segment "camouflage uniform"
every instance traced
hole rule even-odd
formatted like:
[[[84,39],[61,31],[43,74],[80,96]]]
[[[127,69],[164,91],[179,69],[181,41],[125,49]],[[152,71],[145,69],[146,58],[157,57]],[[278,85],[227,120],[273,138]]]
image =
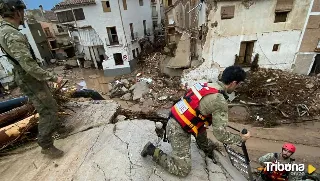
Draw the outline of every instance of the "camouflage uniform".
[[[190,153],[191,134],[187,133],[174,118],[170,118],[167,124],[166,130],[167,132],[169,142],[172,147],[172,152],[170,156],[165,153],[158,148],[157,147],[154,153],[153,158],[156,162],[167,170],[171,173],[180,176],[187,176],[191,170],[191,151]],[[242,142],[240,135],[236,135],[226,131],[226,127],[228,122],[228,105],[225,98],[222,94],[209,94],[201,99],[199,109],[202,115],[207,115],[212,114],[213,118],[212,122],[213,132],[214,136],[220,141],[227,144],[238,144]],[[213,147],[212,142],[208,140],[206,131],[201,134],[197,136],[196,140],[199,147],[202,150],[210,157],[213,153]],[[208,84],[209,87],[213,87],[222,91],[224,86],[222,82],[217,82]]]
[[[23,34],[18,31],[18,28],[8,22],[1,20],[0,23],[0,35],[1,33],[0,43],[5,52],[9,54],[13,58],[19,62],[19,65],[15,64],[9,57],[9,59],[14,67],[14,75],[16,84],[20,87],[21,91],[30,99],[40,116],[38,128],[39,132],[38,137],[38,143],[42,148],[47,148],[53,145],[53,140],[52,135],[57,125],[58,121],[57,113],[58,109],[57,103],[53,97],[47,84],[47,81],[56,81],[57,77],[51,73],[47,71],[42,69],[37,63],[35,57],[31,55],[31,48],[26,38]]]

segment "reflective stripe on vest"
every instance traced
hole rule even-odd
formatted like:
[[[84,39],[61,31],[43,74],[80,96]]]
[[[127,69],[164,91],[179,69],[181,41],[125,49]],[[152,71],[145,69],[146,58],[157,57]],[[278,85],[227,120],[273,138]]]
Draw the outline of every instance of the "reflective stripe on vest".
[[[198,83],[197,83],[189,89],[185,96],[178,102],[172,107],[171,112],[172,117],[177,120],[184,130],[196,136],[200,133],[206,129],[204,126],[208,126],[212,124],[211,114],[206,116],[200,114],[200,112],[198,109],[199,103],[201,99],[205,96],[209,94],[220,93],[217,89],[209,87],[207,87],[207,83],[202,84]]]

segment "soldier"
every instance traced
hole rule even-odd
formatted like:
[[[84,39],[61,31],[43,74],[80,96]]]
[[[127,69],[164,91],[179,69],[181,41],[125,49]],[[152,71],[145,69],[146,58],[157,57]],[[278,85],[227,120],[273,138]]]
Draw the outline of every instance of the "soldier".
[[[269,163],[289,164],[295,164],[295,160],[291,156],[295,153],[296,149],[295,145],[291,143],[285,143],[283,144],[281,153],[269,153],[259,158],[258,161],[261,166],[263,166],[263,168],[259,176],[256,180],[257,181],[274,181],[281,180],[285,181],[304,180],[315,180],[320,179],[319,175],[315,172],[310,174],[307,173],[306,170],[302,172],[296,171],[290,171],[290,172],[285,170],[281,171],[275,170],[271,170],[271,168],[270,167],[267,171],[267,166],[271,167],[271,164],[267,165],[267,161]]]
[[[53,139],[52,135],[55,130],[58,123],[58,106],[49,89],[47,81],[55,82],[60,86],[62,79],[43,69],[37,64],[36,58],[28,41],[24,35],[20,33],[18,27],[24,24],[24,10],[26,7],[22,0],[0,0],[0,14],[3,18],[0,22],[0,44],[2,52],[8,57],[14,67],[14,75],[16,84],[20,87],[21,91],[30,99],[40,116],[38,128],[39,131],[38,136],[38,143],[42,148],[41,153],[45,154],[53,158],[57,158],[63,156],[63,151],[56,148],[53,144]]]
[[[277,172],[267,171],[266,165],[267,166],[266,162],[273,162],[277,161],[277,162],[285,164],[286,163],[294,163],[295,160],[292,158],[291,157],[294,152],[295,154],[296,148],[293,144],[289,143],[285,143],[282,148],[282,152],[280,153],[269,153],[263,156],[258,159],[259,164],[264,167],[257,181],[270,180],[279,180],[283,179],[284,180],[288,180],[290,176],[290,173],[285,171],[279,172]]]
[[[152,156],[154,161],[163,167],[171,173],[178,176],[187,176],[191,170],[191,155],[190,151],[191,135],[195,136],[197,144],[206,154],[208,157],[213,159],[213,145],[208,140],[206,130],[208,126],[212,125],[214,136],[221,142],[228,144],[239,144],[243,141],[247,140],[250,136],[250,132],[244,135],[237,135],[227,131],[226,127],[228,123],[228,104],[226,100],[228,97],[227,93],[231,94],[246,77],[245,71],[240,66],[230,66],[225,69],[222,75],[221,80],[214,83],[206,83],[202,84],[198,83],[191,87],[187,92],[183,98],[172,107],[166,129],[168,135],[168,139],[172,147],[172,156],[168,155],[158,148],[156,148],[150,141],[146,144],[141,153],[142,158],[148,155]]]

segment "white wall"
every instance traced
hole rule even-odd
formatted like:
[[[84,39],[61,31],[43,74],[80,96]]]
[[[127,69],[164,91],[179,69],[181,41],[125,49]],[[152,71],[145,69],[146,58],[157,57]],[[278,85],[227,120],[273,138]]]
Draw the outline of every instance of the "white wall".
[[[38,49],[35,41],[32,35],[27,22],[25,20],[25,27],[27,28],[25,28],[22,26],[18,27],[22,30],[20,31],[23,35],[24,33],[27,37],[28,41],[30,44],[35,54],[36,58],[38,58],[43,64],[44,60],[42,58]]]
[[[290,31],[286,31],[266,33],[257,34],[249,35],[244,35],[225,37],[217,37],[213,40],[210,41],[212,44],[209,54],[203,56],[209,57],[205,60],[213,61],[217,63],[222,67],[225,67],[233,65],[235,61],[235,54],[239,55],[241,41],[255,41],[254,46],[254,50],[252,56],[252,61],[256,53],[260,54],[259,55],[259,66],[267,68],[290,69],[294,59],[300,36],[301,31],[295,30]],[[278,51],[272,51],[274,44],[280,44],[280,47]]]
[[[1,56],[3,57],[0,57],[0,81],[2,84],[10,82],[12,82],[14,77],[13,74],[13,65],[9,62],[7,58],[1,55],[3,55],[3,54],[0,50],[0,56]]]
[[[290,69],[294,59],[299,42],[300,37],[308,11],[308,8],[311,0],[301,1],[294,1],[294,5],[292,10],[289,14],[286,22],[274,23],[274,16],[277,0],[271,0],[269,1],[256,1],[247,10],[245,7],[240,1],[224,2],[218,2],[217,7],[217,11],[211,10],[208,17],[208,27],[209,29],[203,50],[202,55],[205,60],[218,63],[220,67],[226,67],[234,64],[236,54],[239,54],[241,41],[247,41],[256,40],[252,60],[256,52],[259,53],[259,66],[269,68]],[[221,6],[235,5],[234,18],[221,20]],[[272,48],[274,44],[281,44],[279,52],[272,52]],[[217,22],[217,27],[212,27],[211,24]]]
[[[114,53],[122,53],[122,56],[126,55],[128,57],[127,61],[133,59],[132,50],[138,48],[140,53],[141,51],[139,47],[138,41],[131,42],[130,23],[133,23],[134,32],[138,32],[138,37],[140,38],[144,37],[143,24],[143,20],[146,20],[147,29],[150,28],[152,35],[152,20],[151,11],[152,13],[151,5],[149,0],[144,0],[143,6],[140,6],[138,1],[127,0],[127,10],[123,10],[123,4],[122,0],[120,0],[118,5],[118,0],[110,0],[111,12],[103,12],[102,3],[101,1],[96,1],[96,5],[82,6],[85,16],[85,20],[77,21],[78,27],[91,25],[93,27],[103,42],[107,57],[112,57]],[[107,46],[108,38],[106,27],[112,27],[116,26],[118,36],[120,45],[118,46]],[[114,60],[111,58],[108,61],[111,68],[114,63]],[[120,17],[119,4],[122,12],[122,22]],[[129,66],[129,62],[124,61],[125,66]],[[63,10],[57,10],[56,12],[64,11],[69,9]],[[115,67],[121,67],[120,65]]]

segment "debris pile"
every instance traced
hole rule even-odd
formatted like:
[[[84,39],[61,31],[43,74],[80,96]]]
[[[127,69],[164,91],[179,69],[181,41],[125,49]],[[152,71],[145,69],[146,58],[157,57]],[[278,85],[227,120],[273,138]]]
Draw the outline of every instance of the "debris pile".
[[[130,74],[121,76],[115,78],[115,80],[108,85],[110,90],[109,94],[110,98],[120,98],[127,101],[135,101],[139,102],[147,107],[152,109],[165,108],[171,107],[174,101],[180,98],[185,92],[184,87],[181,86],[180,81],[180,77],[170,77],[162,73],[160,69],[161,60],[161,56],[165,56],[158,52],[151,55],[143,61],[137,62],[139,63],[138,67],[135,71]]]
[[[245,83],[241,85],[237,91],[237,97],[235,101],[245,105],[248,107],[251,115],[248,121],[251,123],[253,122],[265,125],[266,126],[273,126],[282,123],[291,123],[300,120],[310,120],[320,115],[320,81],[319,77],[314,77],[299,75],[284,71],[271,69],[259,69],[256,71],[248,71],[248,77]],[[287,120],[280,122],[276,120]]]
[[[0,102],[0,152],[5,152],[22,144],[29,141],[35,140],[38,132],[37,128],[39,117],[39,115],[30,101],[28,97],[23,97],[12,99],[6,101]],[[80,102],[78,98],[89,98],[93,100],[105,100],[100,94],[95,91],[91,90],[82,90],[62,88],[66,85],[67,81],[59,87],[49,84],[54,97],[57,102],[59,109],[58,115],[61,120],[65,120],[64,117],[70,115],[73,110],[65,106],[65,103],[69,102],[71,98],[76,100]]]

